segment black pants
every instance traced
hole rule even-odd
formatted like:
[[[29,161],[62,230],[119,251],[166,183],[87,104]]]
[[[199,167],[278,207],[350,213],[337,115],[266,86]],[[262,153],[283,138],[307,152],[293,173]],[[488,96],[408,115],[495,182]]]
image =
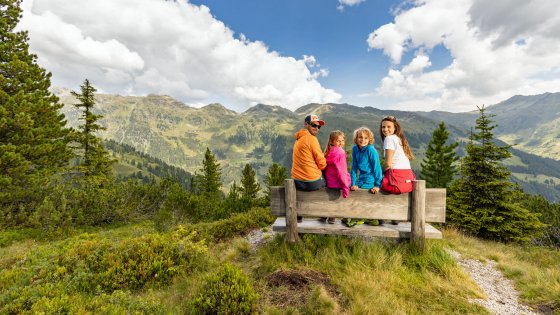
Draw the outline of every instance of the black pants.
[[[326,185],[324,180],[321,176],[321,178],[315,181],[302,181],[294,179],[295,187],[296,185],[296,190],[308,191],[312,191],[321,189],[322,188]]]
[[[307,191],[311,191],[318,190],[326,186],[326,184],[322,176],[319,180],[313,181],[302,181],[294,179],[295,187],[296,185],[296,190]],[[302,216],[297,216],[297,220],[298,222],[302,222]]]

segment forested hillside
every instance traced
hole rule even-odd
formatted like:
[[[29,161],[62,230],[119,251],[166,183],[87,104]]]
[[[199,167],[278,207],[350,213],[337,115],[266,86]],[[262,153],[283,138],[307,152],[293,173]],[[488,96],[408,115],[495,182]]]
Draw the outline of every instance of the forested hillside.
[[[182,184],[186,189],[190,189],[192,174],[179,167],[171,166],[165,163],[159,159],[138,151],[131,146],[126,144],[121,144],[112,140],[104,141],[104,146],[111,152],[113,157],[117,160],[113,167],[116,177],[121,180],[134,179],[142,180],[144,182],[169,178]]]

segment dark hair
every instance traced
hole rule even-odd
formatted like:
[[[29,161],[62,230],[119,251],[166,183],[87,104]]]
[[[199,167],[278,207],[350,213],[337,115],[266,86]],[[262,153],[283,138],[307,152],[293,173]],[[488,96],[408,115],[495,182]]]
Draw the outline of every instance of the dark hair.
[[[393,116],[388,116],[384,118],[383,118],[381,122],[379,127],[379,131],[382,141],[386,138],[382,131],[382,125],[384,121],[388,121],[393,123],[395,127],[395,132],[394,134],[398,136],[401,140],[403,148],[403,150],[405,154],[408,158],[410,160],[414,159],[414,156],[411,149],[409,144],[406,138],[403,130],[396,118]]]

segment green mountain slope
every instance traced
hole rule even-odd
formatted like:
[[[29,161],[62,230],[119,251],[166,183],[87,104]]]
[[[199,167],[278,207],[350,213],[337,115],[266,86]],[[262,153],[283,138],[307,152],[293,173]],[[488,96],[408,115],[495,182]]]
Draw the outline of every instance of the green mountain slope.
[[[118,161],[113,165],[113,170],[116,177],[121,180],[136,179],[146,182],[156,179],[171,178],[182,184],[186,189],[190,188],[192,174],[179,167],[168,165],[159,159],[138,151],[129,145],[117,142],[113,140],[106,140],[103,144],[106,149],[111,153],[112,157]]]
[[[524,96],[517,95],[497,104],[489,106],[487,112],[496,115],[495,120],[498,126],[495,130],[496,137],[507,143],[514,144],[516,148],[540,156],[560,160],[560,93],[545,93],[540,95]],[[434,119],[442,120],[465,130],[469,130],[477,116],[478,112],[458,113],[438,112],[434,111],[421,114]]]
[[[100,122],[108,128],[101,136],[106,139],[128,145],[138,151],[158,159],[167,164],[181,168],[193,174],[200,169],[206,147],[213,151],[222,166],[222,180],[226,189],[235,180],[239,181],[244,164],[251,164],[256,171],[261,183],[272,161],[290,168],[294,133],[303,126],[303,119],[307,114],[316,113],[328,123],[319,133],[319,141],[324,148],[330,131],[340,128],[347,136],[347,151],[352,147],[352,130],[363,125],[371,128],[375,135],[376,148],[380,148],[380,140],[378,132],[379,123],[384,116],[393,115],[401,122],[417,158],[412,161],[413,168],[418,171],[428,142],[431,138],[431,134],[441,119],[446,122],[452,138],[463,144],[459,149],[460,154],[478,113],[413,112],[381,110],[370,107],[361,107],[345,104],[308,104],[292,112],[281,107],[259,104],[242,113],[232,111],[219,104],[212,104],[199,108],[190,107],[167,96],[150,95],[145,97],[138,97],[98,94],[97,99],[98,111],[105,116]],[[560,201],[560,164],[557,160],[545,159],[529,153],[530,142],[515,146],[514,157],[506,162],[514,173],[515,180],[519,181],[527,192],[545,195],[549,200]],[[509,126],[499,133],[500,139],[516,129],[526,126],[519,121],[525,110],[507,111],[507,115],[500,113],[507,106],[505,102],[488,108],[497,113],[496,120],[500,125]],[[63,110],[71,126],[77,126],[77,111],[70,105],[76,102],[67,90],[57,90],[56,93],[66,105]],[[554,121],[552,110],[548,112],[548,122]],[[547,101],[550,108],[553,97],[542,97]],[[523,128],[519,132],[526,132],[531,128]],[[558,131],[550,130],[551,134]],[[543,117],[542,123],[547,123]]]

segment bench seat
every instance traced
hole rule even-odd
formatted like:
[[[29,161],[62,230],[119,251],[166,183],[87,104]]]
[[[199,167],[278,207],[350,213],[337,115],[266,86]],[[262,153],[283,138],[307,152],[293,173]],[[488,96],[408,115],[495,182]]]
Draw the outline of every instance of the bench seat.
[[[333,224],[329,224],[325,222],[321,222],[315,218],[305,218],[302,222],[297,224],[297,233],[318,234],[347,235],[374,237],[399,238],[411,238],[411,222],[401,222],[397,225],[393,225],[389,223],[379,226],[359,225],[352,227],[348,227],[341,223],[339,219]],[[425,237],[431,239],[442,239],[442,233],[431,225],[426,223],[425,228]],[[287,230],[285,217],[278,217],[273,225],[273,231],[278,232],[286,232]]]

